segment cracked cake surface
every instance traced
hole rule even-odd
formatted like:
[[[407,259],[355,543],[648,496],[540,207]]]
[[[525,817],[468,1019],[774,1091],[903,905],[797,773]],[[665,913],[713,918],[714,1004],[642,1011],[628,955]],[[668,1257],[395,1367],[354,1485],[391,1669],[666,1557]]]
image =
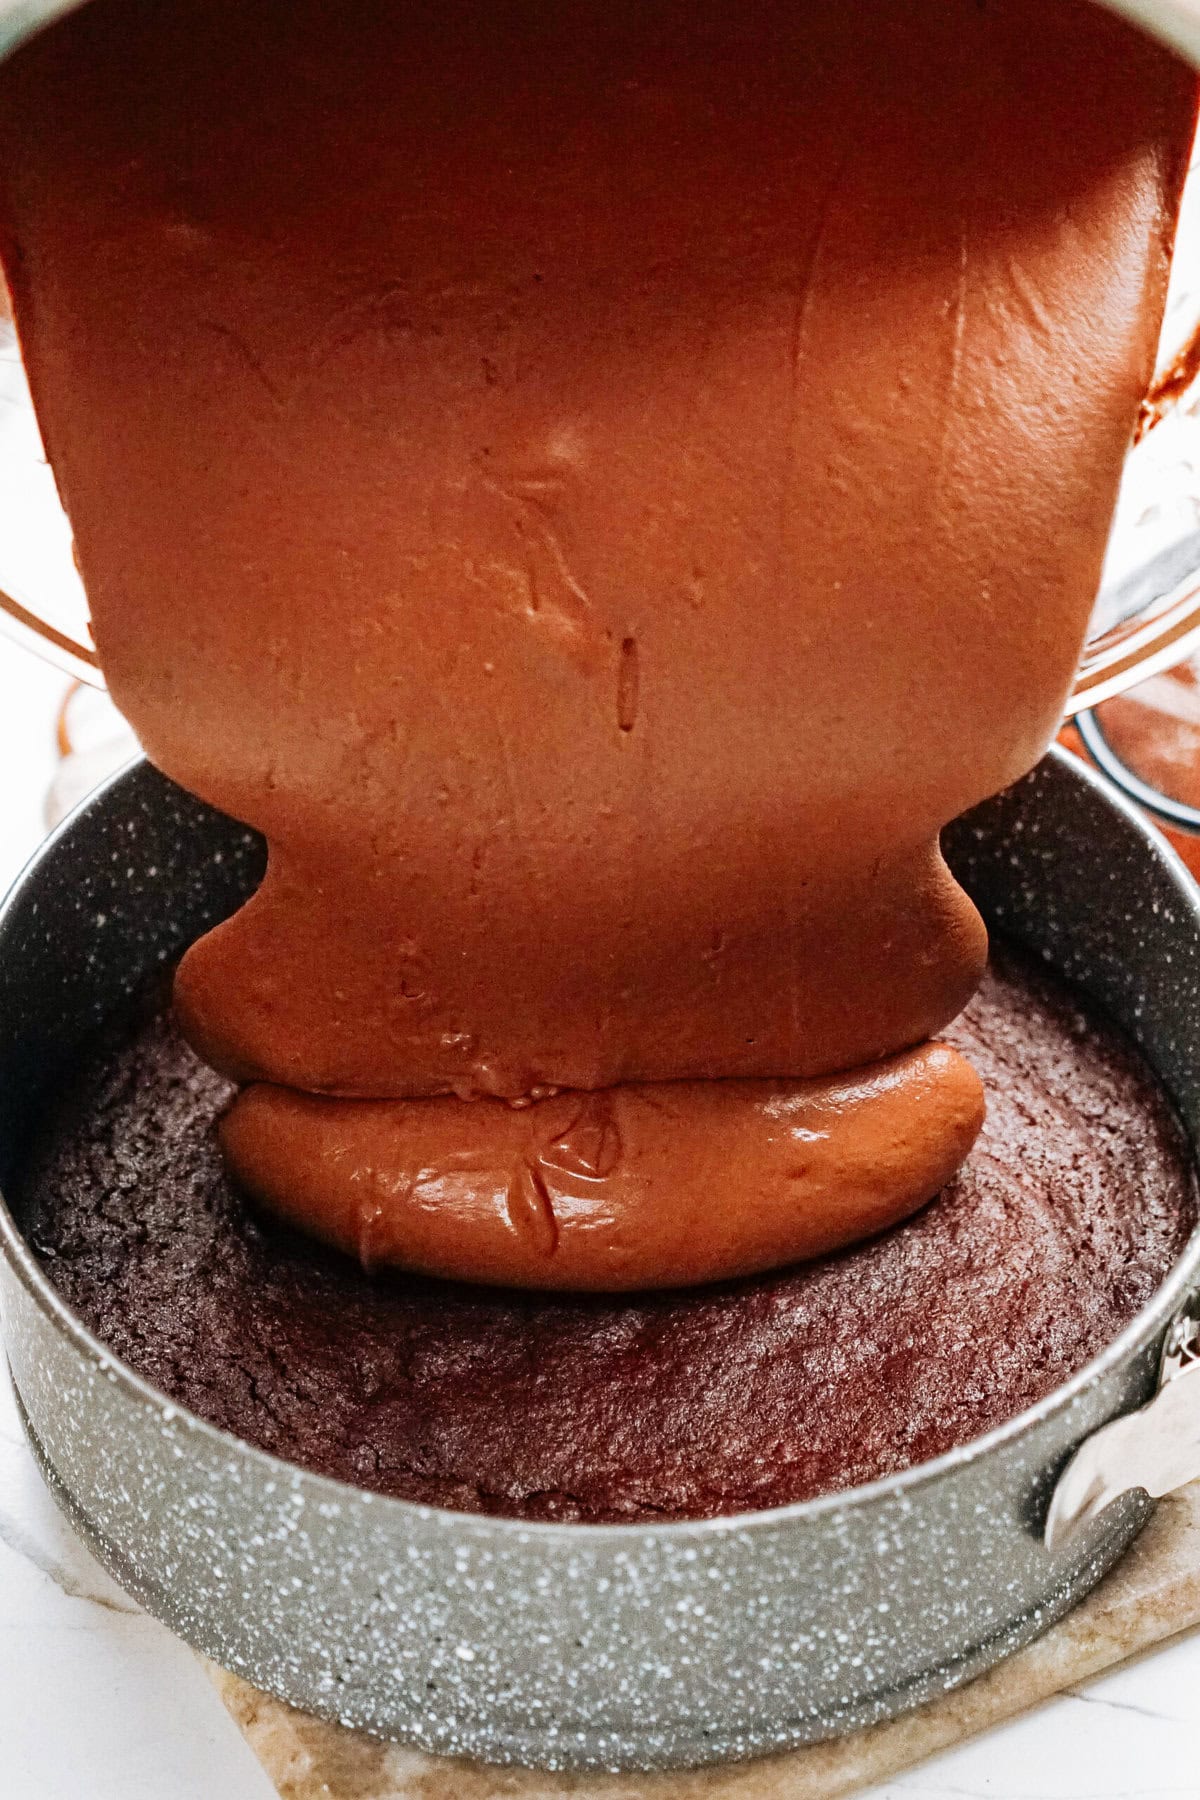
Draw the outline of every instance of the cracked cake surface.
[[[628,1297],[548,1297],[377,1274],[257,1217],[226,1177],[214,1129],[234,1090],[185,1047],[169,1014],[146,1007],[139,1021],[112,1027],[64,1090],[28,1156],[17,1196],[18,1216],[63,1297],[121,1358],[178,1401],[247,1441],[328,1475],[423,1503],[537,1519],[623,1521],[702,1516],[776,1506],[885,1475],[973,1438],[1038,1400],[1105,1346],[1150,1298],[1183,1248],[1196,1218],[1196,1190],[1186,1138],[1158,1084],[1120,1034],[1064,986],[1008,947],[997,944],[982,989],[947,1036],[976,1063],[988,1088],[988,1121],[962,1172],[920,1215],[878,1238],[812,1264],[716,1288]]]

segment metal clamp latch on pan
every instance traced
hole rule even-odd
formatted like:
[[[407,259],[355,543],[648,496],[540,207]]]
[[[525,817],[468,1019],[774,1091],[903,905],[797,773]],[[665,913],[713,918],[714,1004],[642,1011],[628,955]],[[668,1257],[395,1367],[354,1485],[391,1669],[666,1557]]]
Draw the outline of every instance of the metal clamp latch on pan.
[[[1129,1490],[1140,1489],[1157,1499],[1200,1477],[1200,1311],[1199,1306],[1177,1315],[1164,1338],[1159,1390],[1145,1406],[1102,1427],[1084,1442],[1066,1466],[1055,1487],[1044,1531],[1045,1544],[1052,1553],[1060,1550],[1111,1503]]]

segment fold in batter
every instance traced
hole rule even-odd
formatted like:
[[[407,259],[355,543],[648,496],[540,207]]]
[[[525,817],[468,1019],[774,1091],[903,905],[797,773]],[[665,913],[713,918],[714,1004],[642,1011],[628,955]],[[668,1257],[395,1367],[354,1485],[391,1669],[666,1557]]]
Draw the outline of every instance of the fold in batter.
[[[1095,6],[1043,0],[808,0],[514,0],[344,7],[325,0],[92,0],[0,70],[0,236],[25,356],[113,694],[159,768],[267,835],[269,873],[251,902],[189,952],[176,996],[191,1041],[249,1087],[226,1122],[227,1154],[264,1203],[330,1240],[445,1275],[580,1287],[686,1282],[794,1259],[893,1221],[930,1196],[969,1146],[983,1109],[973,1073],[929,1038],[959,1011],[982,969],[985,931],[937,851],[943,823],[1031,767],[1056,728],[1095,590],[1123,455],[1153,359],[1195,103],[1195,77]],[[547,1163],[581,1117],[588,1145]]]

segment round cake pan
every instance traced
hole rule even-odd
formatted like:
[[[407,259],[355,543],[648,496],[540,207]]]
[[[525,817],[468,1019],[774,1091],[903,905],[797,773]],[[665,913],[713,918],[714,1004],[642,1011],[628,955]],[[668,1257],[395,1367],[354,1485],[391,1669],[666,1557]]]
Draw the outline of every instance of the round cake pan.
[[[307,1710],[438,1752],[551,1767],[658,1768],[746,1757],[873,1723],[966,1679],[1043,1630],[1097,1581],[1148,1517],[1146,1493],[1126,1492],[1052,1553],[1043,1537],[1048,1503],[1060,1473],[1080,1443],[1154,1394],[1164,1336],[1200,1286],[1197,1239],[1153,1300],[1113,1345],[1037,1406],[964,1448],[870,1486],[766,1513],[662,1526],[536,1525],[414,1506],[314,1476],[232,1438],[175,1406],[109,1354],[65,1307],[22,1239],[19,1220],[0,1210],[0,1296],[6,1345],[31,1440],[53,1492],[87,1543],[130,1592],[185,1639],[249,1681]],[[264,866],[261,842],[138,763],[86,802],[35,857],[0,912],[0,1182],[10,1182],[32,1124],[95,1027],[129,992],[248,895]],[[1126,1026],[1167,1085],[1193,1139],[1200,1124],[1200,896],[1170,850],[1075,760],[1054,752],[1031,777],[954,827],[947,850],[989,921],[1043,957]]]

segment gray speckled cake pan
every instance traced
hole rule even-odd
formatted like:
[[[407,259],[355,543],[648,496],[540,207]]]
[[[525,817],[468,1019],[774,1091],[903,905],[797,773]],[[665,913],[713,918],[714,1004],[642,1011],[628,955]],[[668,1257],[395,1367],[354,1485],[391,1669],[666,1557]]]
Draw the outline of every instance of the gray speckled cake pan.
[[[420,1507],[316,1477],[234,1439],[178,1408],[106,1352],[56,1296],[8,1213],[0,1209],[0,1297],[6,1346],[30,1433],[52,1490],[85,1539],[128,1590],[188,1641],[253,1683],[309,1711],[437,1752],[550,1767],[657,1768],[745,1757],[876,1722],[966,1679],[1046,1628],[1099,1579],[1147,1518],[1147,1496],[1129,1491],[1053,1555],[1042,1540],[1048,1499],[1071,1452],[1108,1420],[1143,1404],[1155,1390],[1164,1333],[1200,1284],[1200,1243],[1195,1241],[1152,1303],[1104,1354],[1035,1408],[966,1447],[867,1487],[771,1512],[658,1527],[531,1524]],[[262,871],[261,843],[139,764],[114,779],[68,821],[27,868],[0,914],[0,1183],[10,1179],[32,1120],[93,1027],[148,973],[239,903]],[[950,858],[989,919],[1042,955],[1125,1024],[1169,1087],[1194,1139],[1200,1126],[1200,895],[1170,851],[1082,765],[1056,752],[1028,779],[954,828]]]

